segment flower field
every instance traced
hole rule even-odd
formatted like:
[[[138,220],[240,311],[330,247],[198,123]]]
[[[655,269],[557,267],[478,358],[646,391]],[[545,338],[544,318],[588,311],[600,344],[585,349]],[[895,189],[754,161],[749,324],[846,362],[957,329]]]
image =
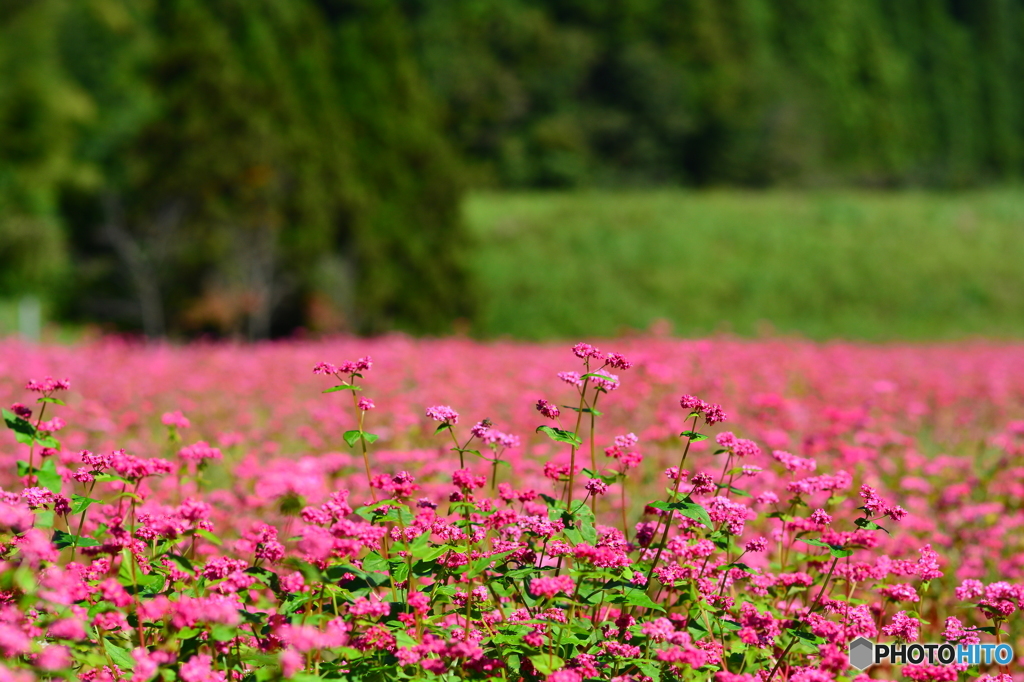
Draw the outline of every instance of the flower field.
[[[389,338],[236,345],[143,346],[112,340],[68,347],[0,342],[0,399],[8,428],[0,438],[0,653],[0,680],[461,680],[813,682],[875,678],[924,680],[1021,679],[1018,662],[880,664],[860,672],[846,658],[850,641],[1008,644],[1024,655],[1024,511],[1024,346],[986,342],[882,346],[794,341],[625,339],[578,346]]]

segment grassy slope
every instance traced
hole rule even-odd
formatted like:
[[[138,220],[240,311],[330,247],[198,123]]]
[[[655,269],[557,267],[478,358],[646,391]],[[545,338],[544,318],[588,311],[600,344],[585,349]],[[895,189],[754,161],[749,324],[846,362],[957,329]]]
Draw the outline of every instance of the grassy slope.
[[[1004,191],[949,195],[918,193],[877,194],[848,192],[827,194],[718,192],[698,193],[670,190],[649,192],[594,192],[473,195],[466,204],[466,217],[479,242],[474,264],[486,298],[475,331],[483,336],[506,335],[530,339],[611,335],[627,329],[643,329],[659,318],[670,320],[676,334],[697,335],[721,331],[756,334],[770,328],[817,338],[908,339],[953,338],[969,335],[1024,336],[1024,191]]]

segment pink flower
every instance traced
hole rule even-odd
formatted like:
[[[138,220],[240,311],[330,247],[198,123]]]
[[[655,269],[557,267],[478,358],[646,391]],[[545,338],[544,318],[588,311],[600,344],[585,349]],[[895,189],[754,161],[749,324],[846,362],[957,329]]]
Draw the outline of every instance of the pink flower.
[[[908,615],[906,611],[899,611],[894,615],[890,624],[882,627],[882,633],[886,635],[896,637],[906,642],[916,642],[919,636],[920,621]]]
[[[608,489],[608,485],[601,480],[592,478],[588,480],[585,486],[585,489],[595,496],[602,495],[606,493]]]
[[[29,380],[26,384],[26,389],[30,391],[46,394],[50,394],[58,390],[70,390],[70,379],[56,380],[48,376],[41,381]]]
[[[359,410],[366,412],[375,408],[374,402],[370,399],[366,397],[361,397],[357,404]]]
[[[163,424],[170,427],[172,426],[181,429],[190,428],[190,421],[185,417],[181,411],[175,411],[173,412],[168,412],[163,414],[161,420]]]
[[[331,363],[323,362],[318,362],[313,369],[313,373],[319,375],[334,375],[338,373],[338,368]]]
[[[440,405],[426,408],[426,416],[436,421],[449,424],[458,424],[459,414],[449,406]]]
[[[755,553],[764,551],[767,549],[768,543],[767,539],[763,537],[758,537],[748,542],[745,546],[745,552]]]
[[[530,581],[530,592],[537,596],[552,598],[559,593],[570,594],[575,590],[576,584],[570,575],[562,575],[560,576],[555,576],[535,578]]]
[[[187,446],[178,451],[178,455],[182,460],[191,461],[201,461],[209,459],[222,459],[222,454],[219,448],[211,447],[206,441],[200,441],[192,445]]]
[[[710,425],[725,421],[727,417],[720,405],[709,403],[690,395],[685,395],[680,398],[680,406],[691,413],[702,414],[705,418],[705,424]]]
[[[185,663],[181,665],[179,675],[184,682],[222,682],[227,679],[225,673],[212,670],[212,656],[205,654],[199,654],[194,656]]]
[[[69,650],[66,646],[58,645],[50,645],[45,647],[36,655],[35,664],[44,671],[57,671],[69,667],[72,662]]]
[[[818,508],[810,515],[810,521],[816,525],[823,526],[831,524],[833,520],[831,516],[823,509]]]
[[[10,409],[14,414],[23,419],[29,419],[32,415],[32,409],[20,403],[13,403]]]
[[[586,343],[578,343],[571,348],[574,355],[581,359],[586,360],[590,358],[601,358],[602,354],[600,350]]]
[[[557,406],[544,399],[539,399],[536,405],[536,409],[544,416],[552,420],[556,419],[560,416],[560,412]]]

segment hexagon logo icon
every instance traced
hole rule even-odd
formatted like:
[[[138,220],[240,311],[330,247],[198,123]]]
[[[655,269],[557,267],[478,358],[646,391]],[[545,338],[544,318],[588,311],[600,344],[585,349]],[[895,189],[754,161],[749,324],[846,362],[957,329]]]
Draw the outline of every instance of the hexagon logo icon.
[[[862,671],[874,663],[874,644],[869,640],[863,637],[859,637],[850,643],[849,652],[849,661],[851,666]]]

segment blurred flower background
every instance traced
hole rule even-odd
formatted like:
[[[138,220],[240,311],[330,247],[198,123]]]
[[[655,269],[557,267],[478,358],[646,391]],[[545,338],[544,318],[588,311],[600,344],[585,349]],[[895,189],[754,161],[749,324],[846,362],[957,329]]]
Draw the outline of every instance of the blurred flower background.
[[[793,333],[813,338],[928,339],[975,335],[1019,337],[1024,329],[1024,196],[1018,186],[1024,163],[1024,2],[1017,0],[39,0],[0,0],[0,331],[73,339],[96,329],[175,338],[262,338],[326,332],[447,334],[544,339],[650,330],[688,335]]]

